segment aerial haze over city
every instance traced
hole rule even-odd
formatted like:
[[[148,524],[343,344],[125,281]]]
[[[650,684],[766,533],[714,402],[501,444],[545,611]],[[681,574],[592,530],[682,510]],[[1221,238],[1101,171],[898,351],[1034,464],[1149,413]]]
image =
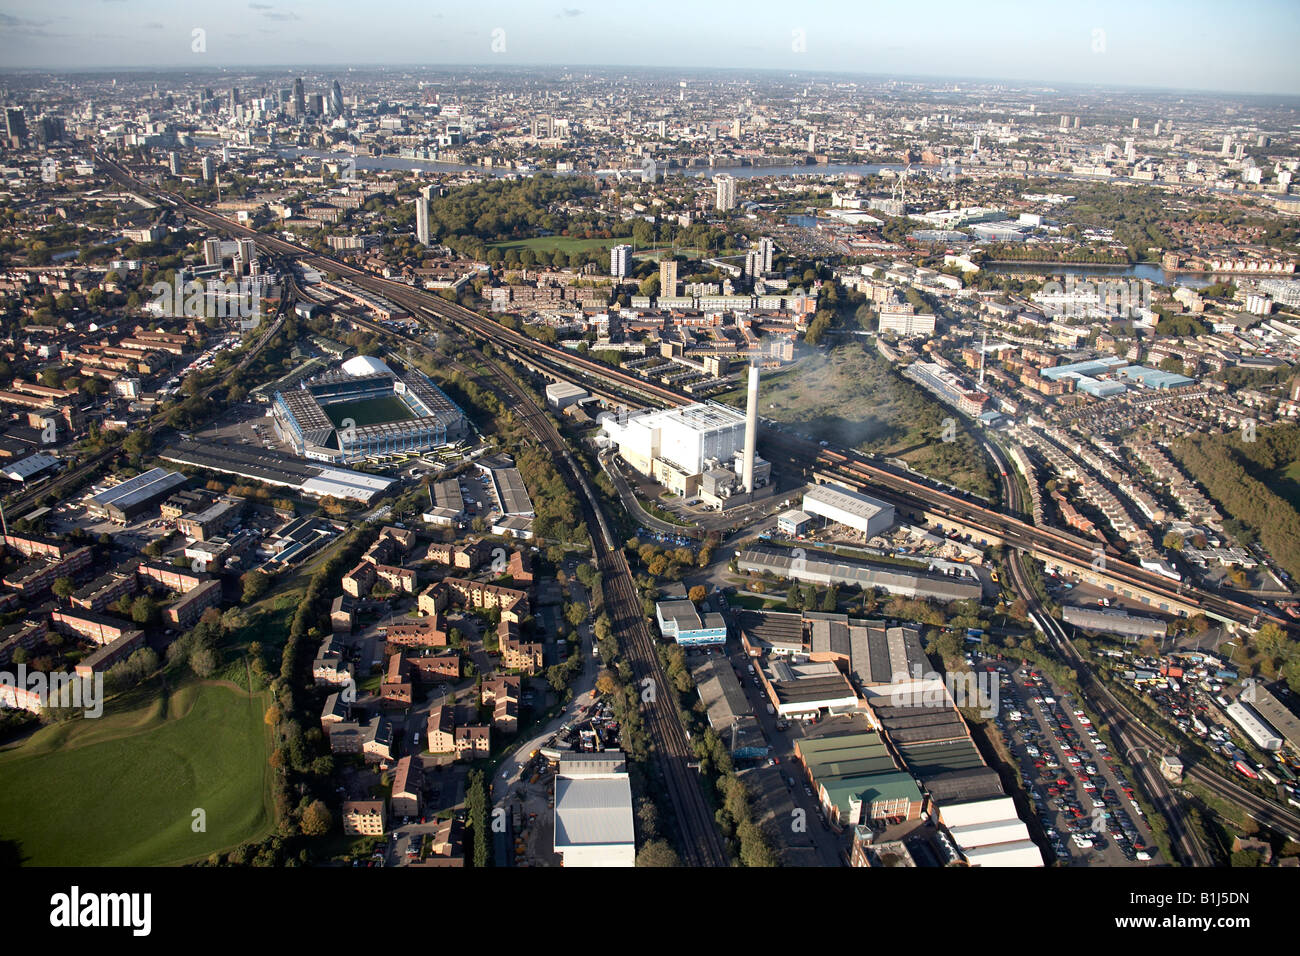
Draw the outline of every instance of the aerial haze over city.
[[[1058,13],[1029,4],[563,6],[251,3],[224,7],[102,0],[58,6],[6,3],[0,28],[0,861],[32,870],[39,923],[169,935],[197,888],[235,902],[257,868],[299,868],[303,895],[363,893],[369,869],[887,868],[999,870],[981,883],[1055,900],[1050,868],[1106,872],[1088,927],[1238,931],[1267,924],[1273,869],[1300,866],[1300,236],[1300,23],[1292,3],[1246,3],[1227,19],[1210,4],[1100,4]]]

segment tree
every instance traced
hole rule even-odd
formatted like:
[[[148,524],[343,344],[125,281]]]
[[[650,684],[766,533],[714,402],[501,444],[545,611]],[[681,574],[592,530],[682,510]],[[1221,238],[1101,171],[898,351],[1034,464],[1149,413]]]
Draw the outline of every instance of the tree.
[[[836,586],[832,585],[828,590],[825,595],[822,602],[821,609],[824,612],[828,612],[832,613],[838,611],[838,590]]]
[[[301,822],[302,832],[308,836],[322,836],[330,832],[333,826],[333,817],[327,805],[321,800],[317,799],[310,804],[303,812]]]
[[[600,695],[605,696],[614,694],[618,689],[618,684],[616,676],[612,671],[607,669],[601,671],[596,680],[595,685],[595,689]]]
[[[143,625],[153,625],[159,618],[160,610],[157,602],[150,595],[140,595],[131,604],[131,618],[135,623]]]
[[[253,570],[244,573],[240,579],[242,587],[242,601],[246,604],[250,604],[256,601],[266,593],[270,586],[271,580],[267,575],[259,571]]]
[[[636,867],[655,867],[660,868],[681,867],[680,859],[670,844],[663,840],[655,840],[645,844],[636,855],[635,863]]]
[[[707,590],[704,585],[695,585],[688,591],[688,599],[697,605],[706,599],[707,594]]]
[[[216,652],[210,648],[204,647],[196,650],[190,655],[189,663],[191,668],[198,677],[205,678],[211,675],[216,669],[219,662]]]
[[[589,612],[587,605],[579,602],[569,603],[565,611],[566,618],[570,625],[576,628],[584,621],[586,620]]]
[[[488,804],[486,788],[483,773],[478,770],[473,770],[468,774],[466,786],[466,806],[468,822],[472,837],[472,859],[475,867],[485,867],[489,865]]]
[[[52,590],[55,595],[62,599],[66,599],[75,592],[76,588],[75,584],[71,578],[66,576],[62,576],[57,579],[52,586]]]

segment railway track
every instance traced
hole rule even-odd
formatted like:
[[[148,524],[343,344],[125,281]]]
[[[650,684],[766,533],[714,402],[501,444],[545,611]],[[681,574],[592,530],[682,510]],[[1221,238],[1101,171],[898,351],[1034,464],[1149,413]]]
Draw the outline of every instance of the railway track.
[[[111,175],[136,190],[160,195],[167,204],[212,227],[247,238],[280,255],[294,258],[322,270],[337,273],[357,285],[407,308],[430,313],[455,328],[465,330],[524,355],[545,360],[558,367],[612,384],[631,394],[644,395],[669,406],[680,406],[697,400],[672,389],[531,339],[461,306],[394,280],[384,279],[333,258],[317,254],[292,243],[257,232],[141,182],[109,158],[96,153]],[[897,470],[884,468],[852,450],[816,446],[770,430],[764,437],[764,443],[776,443],[806,463],[842,469],[866,483],[883,486],[934,509],[945,509],[955,517],[999,535],[1012,546],[1039,555],[1092,564],[1095,544],[1057,530],[1041,528],[939,490]],[[1120,585],[1141,588],[1231,620],[1268,621],[1290,631],[1298,628],[1290,619],[1242,602],[1194,588],[1171,588],[1165,577],[1119,561],[1109,563],[1104,574]]]
[[[699,774],[689,767],[693,754],[673,698],[673,693],[658,657],[654,640],[643,614],[639,595],[619,542],[614,540],[592,489],[547,414],[521,386],[494,360],[484,359],[499,392],[507,396],[512,411],[547,452],[578,495],[600,571],[606,607],[622,647],[632,667],[635,685],[642,697],[642,710],[654,747],[654,752],[673,811],[680,825],[682,861],[688,866],[723,867],[730,865],[729,855],[702,793]],[[352,319],[355,324],[371,331],[389,333],[383,327],[364,319]],[[447,365],[481,381],[479,371],[452,361]],[[424,343],[406,342],[410,347],[427,355],[434,354]]]
[[[1095,679],[1057,622],[1042,609],[1036,592],[1029,586],[1019,553],[1009,553],[1008,564],[1014,586],[1028,604],[1031,619],[1048,640],[1054,651],[1077,670],[1081,687],[1100,719],[1107,723],[1116,742],[1125,748],[1124,756],[1132,765],[1143,788],[1165,820],[1175,849],[1184,864],[1197,867],[1213,866],[1213,858],[1192,831],[1185,826],[1176,796],[1157,768],[1152,767],[1149,735]],[[1134,753],[1147,750],[1148,760],[1133,759]],[[1162,740],[1159,753],[1165,752]]]
[[[273,252],[342,275],[360,288],[380,295],[408,309],[514,350],[516,356],[547,365],[553,373],[561,369],[605,380],[633,394],[645,395],[672,407],[694,402],[694,398],[528,338],[458,305],[246,228],[172,196],[167,202],[209,226],[249,238]],[[853,451],[819,447],[771,432],[765,439],[783,446],[807,466],[833,469],[851,481],[885,490],[900,502],[948,513],[970,525],[994,533],[1009,544],[1012,572],[1019,588],[1037,603],[1037,596],[1027,585],[1021,560],[1021,551],[1092,563],[1094,544],[1064,533],[1036,526],[934,488],[896,470],[883,468]],[[629,568],[609,534],[594,498],[547,417],[516,383],[498,369],[495,378],[521,401],[516,410],[540,441],[565,462],[572,481],[584,492],[581,500],[590,524],[604,529],[607,549],[595,548],[605,582],[607,605],[616,617],[638,680],[650,679],[663,688],[668,688],[643,617]],[[653,704],[646,711],[675,811],[683,825],[695,831],[685,855],[692,865],[726,865],[726,855],[695,781],[685,780],[690,751],[675,711],[669,719]],[[1291,631],[1292,622],[1251,605],[1192,588],[1171,589],[1162,576],[1115,561],[1107,567],[1106,576],[1121,585],[1137,587],[1235,620],[1270,621]],[[1300,829],[1300,819],[1203,768],[1192,768],[1188,775],[1212,790],[1248,808],[1293,838]],[[1115,726],[1138,747],[1165,746],[1163,740],[1146,728],[1092,677],[1062,631],[1056,639],[1063,656],[1080,665]],[[1183,826],[1172,803],[1163,806],[1181,852],[1192,865],[1207,865],[1208,855]],[[120,166],[101,156],[116,177],[137,189],[151,191]],[[1149,791],[1159,795],[1164,779],[1144,766]],[[1060,626],[1038,608],[1046,628]]]

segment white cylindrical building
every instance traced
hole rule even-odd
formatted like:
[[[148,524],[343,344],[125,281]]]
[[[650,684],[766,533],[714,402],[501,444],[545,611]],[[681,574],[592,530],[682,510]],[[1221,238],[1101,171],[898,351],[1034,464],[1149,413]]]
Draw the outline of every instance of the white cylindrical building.
[[[749,494],[754,491],[754,466],[756,449],[758,410],[759,380],[759,369],[757,364],[751,364],[749,371],[746,413],[746,427],[744,443],[744,459],[742,480],[745,493]]]

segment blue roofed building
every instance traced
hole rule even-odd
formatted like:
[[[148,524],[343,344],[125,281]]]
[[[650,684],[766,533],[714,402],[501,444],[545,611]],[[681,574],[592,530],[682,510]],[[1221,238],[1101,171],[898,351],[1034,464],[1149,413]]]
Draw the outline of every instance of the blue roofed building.
[[[717,644],[725,644],[727,633],[726,622],[720,613],[706,612],[702,617],[690,600],[669,600],[656,603],[656,619],[663,636],[685,646],[695,646]]]
[[[1176,388],[1195,384],[1195,380],[1184,375],[1138,365],[1119,368],[1115,374],[1138,386],[1160,390]]]

